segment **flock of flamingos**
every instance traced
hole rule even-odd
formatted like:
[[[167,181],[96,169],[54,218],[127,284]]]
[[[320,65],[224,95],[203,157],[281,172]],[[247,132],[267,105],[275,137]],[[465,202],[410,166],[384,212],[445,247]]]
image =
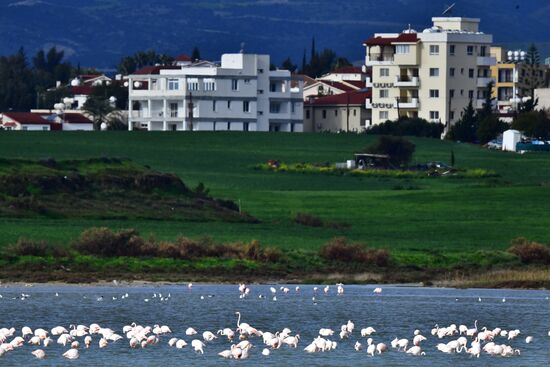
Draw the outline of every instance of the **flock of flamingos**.
[[[354,351],[373,357],[390,352],[398,352],[413,356],[423,356],[427,353],[436,352],[452,354],[461,353],[478,358],[483,354],[494,356],[509,357],[520,355],[521,350],[510,346],[511,341],[515,339],[528,344],[533,342],[533,336],[526,336],[524,340],[520,330],[489,329],[485,327],[480,328],[476,320],[472,327],[454,324],[443,327],[436,325],[424,336],[420,330],[415,330],[413,334],[407,337],[394,339],[386,343],[381,341],[375,342],[377,332],[371,325],[357,330],[354,323],[350,319],[338,329],[320,328],[317,336],[307,344],[303,343],[299,334],[294,333],[288,327],[278,331],[259,330],[249,323],[241,322],[241,312],[236,312],[236,325],[215,331],[196,330],[192,327],[187,328],[184,333],[187,340],[173,336],[179,332],[173,332],[168,325],[141,326],[134,323],[124,326],[120,332],[97,324],[85,325],[55,326],[51,328],[38,328],[34,330],[25,325],[20,331],[13,328],[0,328],[0,357],[6,358],[14,350],[27,346],[33,349],[30,354],[39,359],[47,358],[47,349],[55,343],[68,349],[61,355],[68,359],[79,359],[82,349],[107,348],[115,343],[127,343],[129,348],[154,348],[164,344],[176,349],[189,348],[200,354],[204,353],[216,339],[227,339],[227,349],[216,353],[220,358],[241,360],[249,357],[253,347],[261,349],[261,354],[266,357],[282,348],[300,348],[307,353],[318,353],[334,351],[341,344],[353,345]],[[428,337],[435,338],[439,341],[435,349],[426,352],[422,346]],[[250,288],[243,283],[239,287],[240,298],[250,297]],[[276,302],[278,289],[271,287],[271,297]],[[343,284],[337,284],[337,294],[341,296],[344,292]],[[287,295],[291,289],[282,286],[279,291]],[[382,293],[382,288],[376,288],[373,293],[378,294]],[[318,289],[314,288],[313,302],[315,302]],[[329,293],[328,286],[321,291]],[[300,288],[296,287],[295,292],[300,292]],[[21,298],[29,297],[22,293]]]

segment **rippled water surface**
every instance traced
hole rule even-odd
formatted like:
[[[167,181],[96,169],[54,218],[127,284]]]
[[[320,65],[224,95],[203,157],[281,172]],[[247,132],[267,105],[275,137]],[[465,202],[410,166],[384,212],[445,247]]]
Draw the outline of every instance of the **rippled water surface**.
[[[90,349],[81,349],[80,359],[72,361],[65,360],[60,355],[69,348],[55,344],[44,349],[47,355],[46,360],[38,361],[30,354],[36,347],[26,346],[0,357],[0,366],[110,365],[115,366],[214,366],[222,365],[279,366],[301,365],[312,366],[354,366],[358,365],[415,366],[541,366],[550,364],[550,299],[550,292],[540,291],[433,289],[427,288],[385,287],[381,295],[373,295],[373,286],[346,286],[344,296],[337,296],[335,287],[326,295],[319,291],[313,300],[313,286],[302,286],[299,293],[290,285],[291,292],[285,295],[278,291],[276,302],[272,298],[269,286],[252,285],[250,297],[240,300],[237,286],[223,285],[195,285],[190,291],[185,285],[116,287],[66,286],[45,286],[23,287],[0,287],[0,327],[15,327],[19,335],[23,326],[50,329],[56,325],[85,324],[97,323],[122,334],[122,327],[133,322],[143,325],[168,325],[173,331],[172,335],[161,337],[160,344],[143,349],[130,349],[126,338],[99,350],[97,335]],[[260,355],[263,348],[261,339],[257,338],[251,340],[255,347],[247,361],[222,360],[217,354],[231,345],[223,338],[207,344],[204,355],[196,354],[189,345],[183,349],[170,348],[167,343],[171,337],[184,338],[189,344],[193,338],[185,335],[186,328],[192,327],[201,333],[207,330],[214,331],[227,327],[236,328],[236,310],[242,313],[242,320],[261,330],[274,332],[286,327],[303,337],[297,349],[283,347],[267,356]],[[521,355],[508,358],[483,355],[478,360],[465,354],[447,355],[436,350],[435,346],[439,341],[429,333],[434,325],[465,324],[471,328],[477,318],[480,327],[522,330],[520,337],[510,342],[501,337],[497,339],[498,344],[507,343],[521,350]],[[394,337],[412,339],[414,329],[420,329],[428,339],[422,346],[427,356],[417,357],[392,350],[385,354],[368,357],[365,351],[357,352],[352,348],[357,340],[366,345],[366,339],[360,337],[359,329],[373,326],[378,331],[372,336],[375,343],[383,342],[389,345]],[[336,332],[332,339],[339,342],[336,350],[324,353],[307,354],[302,350],[317,334],[320,328],[333,328]],[[337,332],[349,318],[355,323],[356,329],[350,339],[340,341]],[[534,337],[534,343],[526,344],[524,338],[529,335]],[[164,297],[171,296],[168,300],[160,301],[159,292]],[[21,293],[30,295],[25,300],[20,299]],[[127,292],[128,298],[120,299]]]

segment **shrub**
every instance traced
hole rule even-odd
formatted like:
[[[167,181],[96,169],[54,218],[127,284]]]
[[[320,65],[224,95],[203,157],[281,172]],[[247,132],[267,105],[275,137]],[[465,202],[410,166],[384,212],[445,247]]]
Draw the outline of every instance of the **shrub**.
[[[83,254],[106,257],[127,256],[142,256],[142,250],[144,246],[144,241],[138,236],[138,232],[133,229],[124,230],[115,232],[107,228],[92,228],[83,232],[77,240],[72,245],[74,249]]]
[[[376,125],[367,130],[368,134],[379,135],[406,136],[428,137],[435,138],[440,138],[444,128],[443,124],[439,123],[432,123],[420,118],[401,118],[394,121],[387,121],[381,124]]]
[[[377,141],[365,149],[365,153],[389,155],[390,164],[399,167],[403,165],[407,165],[411,160],[416,147],[413,143],[401,137],[380,136]]]
[[[25,238],[19,238],[15,245],[9,247],[7,252],[16,256],[30,256],[43,257],[47,256],[62,257],[68,257],[69,253],[66,248],[59,246],[53,246],[45,241],[41,241],[33,240]]]
[[[546,139],[550,137],[550,119],[546,111],[532,111],[519,114],[514,120],[511,126],[511,128],[521,131],[525,134],[530,137],[537,138]]]
[[[339,237],[333,239],[322,247],[319,252],[319,255],[326,260],[330,261],[363,263],[374,264],[378,266],[387,266],[389,262],[389,253],[387,250],[377,249],[369,249],[363,244],[355,243],[351,243],[344,237]]]
[[[550,249],[546,245],[535,242],[532,242],[524,238],[517,238],[512,241],[511,246],[508,251],[518,257],[522,263],[528,264],[533,263],[541,263],[546,264],[550,263]]]

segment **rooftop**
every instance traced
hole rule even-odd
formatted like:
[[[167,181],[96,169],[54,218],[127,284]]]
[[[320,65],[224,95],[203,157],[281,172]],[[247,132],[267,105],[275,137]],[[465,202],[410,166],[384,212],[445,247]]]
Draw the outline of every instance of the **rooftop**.
[[[359,91],[353,91],[340,94],[321,97],[312,100],[306,103],[306,105],[364,105],[366,99],[371,97],[371,91],[361,90]]]

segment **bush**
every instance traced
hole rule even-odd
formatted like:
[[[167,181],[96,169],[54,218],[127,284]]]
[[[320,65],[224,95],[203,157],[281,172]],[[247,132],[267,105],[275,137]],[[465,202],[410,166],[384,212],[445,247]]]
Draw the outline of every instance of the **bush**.
[[[420,118],[401,118],[395,121],[387,121],[381,124],[376,125],[370,128],[367,132],[368,134],[379,135],[406,136],[428,137],[433,138],[440,138],[444,128],[444,125],[440,123],[432,123]]]
[[[355,243],[351,243],[344,237],[339,237],[333,239],[322,247],[319,252],[320,257],[326,259],[324,260],[350,263],[349,262],[372,264],[383,267],[388,265],[389,261],[389,253],[387,250],[379,249],[369,249],[363,244]]]
[[[506,123],[501,121],[496,115],[490,115],[480,120],[476,133],[478,139],[481,144],[485,144],[494,139],[500,134],[506,130],[508,126]]]
[[[365,153],[376,154],[390,155],[389,163],[397,167],[406,166],[411,160],[416,147],[413,143],[401,137],[382,136],[374,143],[365,149]]]
[[[43,257],[47,256],[60,257],[68,257],[69,253],[66,248],[59,246],[53,246],[45,241],[40,241],[23,238],[19,238],[15,245],[9,247],[7,252],[16,256],[30,256]]]
[[[115,232],[107,228],[93,228],[83,232],[77,240],[72,245],[74,249],[83,254],[105,257],[130,256],[142,256],[144,241],[138,236],[138,232],[133,229],[124,230]]]
[[[532,242],[524,238],[517,238],[512,241],[512,245],[507,251],[515,255],[519,258],[521,262],[527,264],[535,263],[550,264],[550,249],[546,245],[535,242]]]
[[[550,119],[546,111],[533,111],[519,114],[512,123],[511,128],[518,130],[522,132],[526,135],[533,138],[538,138],[545,139],[550,138]]]

